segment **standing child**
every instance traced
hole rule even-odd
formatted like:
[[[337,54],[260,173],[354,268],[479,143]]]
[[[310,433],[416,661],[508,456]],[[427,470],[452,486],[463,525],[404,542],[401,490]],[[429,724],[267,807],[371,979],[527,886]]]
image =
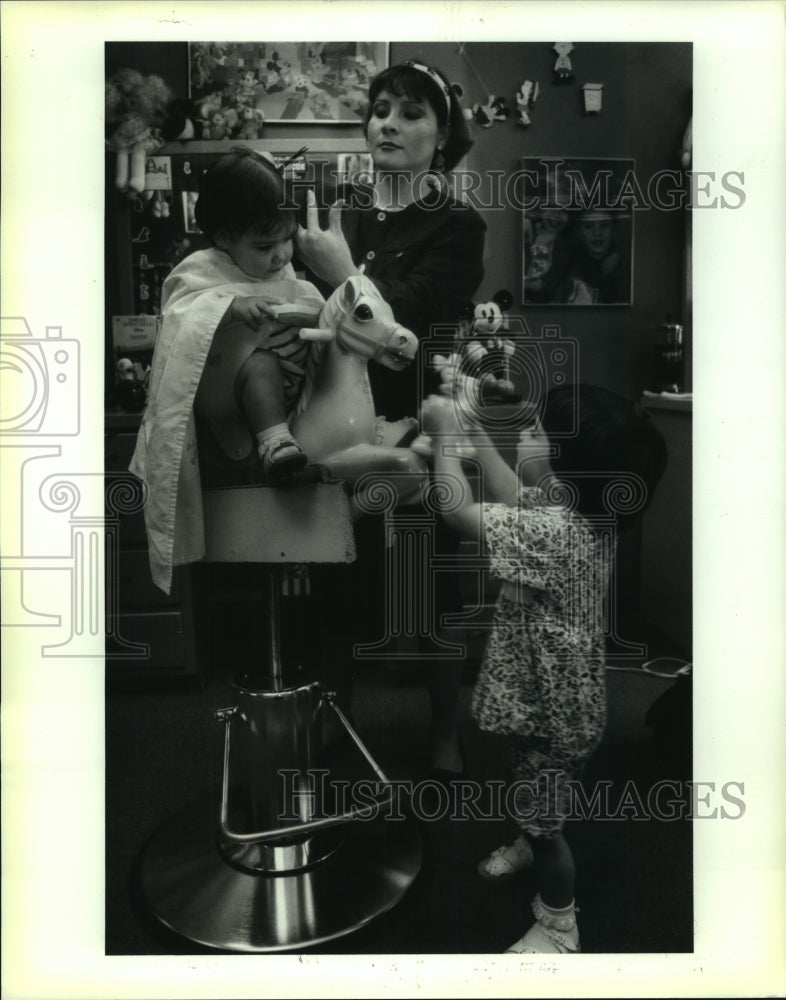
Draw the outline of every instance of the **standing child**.
[[[507,951],[519,953],[574,953],[580,951],[574,904],[575,867],[572,853],[562,831],[569,805],[570,781],[576,781],[603,733],[606,718],[603,605],[614,555],[613,543],[609,545],[607,496],[616,476],[628,489],[628,521],[646,507],[666,462],[663,440],[641,412],[616,395],[597,387],[560,387],[547,396],[542,419],[521,431],[517,474],[505,463],[483,430],[471,430],[471,447],[482,474],[482,500],[475,502],[459,458],[451,457],[449,444],[458,442],[467,455],[456,416],[457,400],[431,397],[423,404],[423,429],[434,438],[434,474],[456,488],[434,494],[443,503],[444,518],[465,536],[485,542],[492,574],[503,581],[472,702],[472,711],[481,729],[507,735],[514,788],[515,818],[521,832],[514,843],[497,849],[477,867],[481,877],[501,881],[533,865],[540,889],[532,903],[535,922]],[[601,532],[598,518],[605,518],[605,530]]]

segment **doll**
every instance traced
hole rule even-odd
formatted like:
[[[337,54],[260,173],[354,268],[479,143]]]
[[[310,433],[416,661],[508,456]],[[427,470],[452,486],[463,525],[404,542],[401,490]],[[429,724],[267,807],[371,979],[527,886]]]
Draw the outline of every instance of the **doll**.
[[[531,123],[530,113],[532,109],[531,107],[537,100],[539,90],[538,83],[530,80],[525,80],[522,85],[520,91],[516,93],[517,115],[518,123],[523,127],[528,127]]]
[[[568,83],[574,79],[572,68],[572,64],[568,54],[572,51],[574,47],[573,43],[567,42],[558,42],[553,45],[554,52],[556,50],[558,57],[554,66],[555,81],[558,83]]]
[[[154,75],[145,76],[133,69],[120,69],[106,82],[105,91],[107,148],[116,153],[115,184],[118,190],[138,194],[144,190],[146,157],[160,148],[163,143],[161,128],[167,117],[172,95],[162,78]]]

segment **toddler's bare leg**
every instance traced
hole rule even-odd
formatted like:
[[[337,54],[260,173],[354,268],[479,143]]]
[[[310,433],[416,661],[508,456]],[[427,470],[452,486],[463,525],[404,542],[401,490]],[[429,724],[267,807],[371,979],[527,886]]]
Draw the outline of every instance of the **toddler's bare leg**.
[[[234,393],[239,407],[256,439],[258,451],[266,475],[271,476],[297,471],[306,464],[306,456],[292,436],[286,423],[286,413],[282,372],[277,357],[269,351],[257,348],[243,364],[234,380]]]
[[[260,348],[251,353],[238,372],[234,381],[234,393],[239,407],[252,431],[255,435],[285,421],[286,416],[282,374],[278,360],[272,352]]]
[[[532,836],[528,838],[533,851],[535,868],[540,886],[540,891],[543,902],[550,906],[559,908],[567,906],[572,903],[574,896],[575,874],[575,865],[572,852],[563,835],[559,833],[551,837],[542,837]]]

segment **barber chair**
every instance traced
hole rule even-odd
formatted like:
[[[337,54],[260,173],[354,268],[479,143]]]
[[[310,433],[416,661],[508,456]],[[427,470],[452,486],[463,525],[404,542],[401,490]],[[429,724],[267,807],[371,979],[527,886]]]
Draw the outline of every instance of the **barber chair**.
[[[356,556],[348,497],[340,484],[308,482],[286,490],[269,487],[235,487],[203,490],[207,561],[264,564],[267,622],[257,670],[234,680],[235,704],[214,714],[224,731],[222,786],[211,800],[198,803],[177,814],[156,831],[144,849],[141,861],[142,888],[148,907],[158,921],[182,937],[208,947],[232,952],[263,953],[306,949],[357,930],[392,908],[405,894],[421,869],[421,838],[410,816],[392,810],[395,790],[320,680],[287,686],[281,664],[280,607],[281,577],[287,563],[352,562]],[[370,768],[381,792],[371,805],[339,808],[321,800],[312,775],[328,770],[320,767],[322,721],[329,712],[335,715]]]

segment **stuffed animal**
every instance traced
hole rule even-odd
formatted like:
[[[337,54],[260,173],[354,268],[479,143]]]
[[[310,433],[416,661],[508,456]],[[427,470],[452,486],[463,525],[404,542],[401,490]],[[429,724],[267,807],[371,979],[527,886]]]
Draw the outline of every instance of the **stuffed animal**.
[[[458,402],[461,411],[467,414],[478,413],[484,406],[495,403],[515,402],[520,399],[509,375],[509,361],[516,348],[512,340],[498,336],[501,330],[507,329],[507,318],[503,313],[513,304],[513,297],[508,290],[499,290],[492,300],[474,305],[461,324],[454,350],[449,356],[436,355],[433,364],[441,379],[440,392]],[[427,433],[420,433],[410,445],[411,449],[426,459],[433,455],[433,441]],[[454,442],[460,456],[469,457],[474,451],[471,439]]]
[[[237,83],[235,89],[235,99],[240,105],[247,106],[251,106],[255,105],[257,90],[259,83],[253,71],[249,70],[244,73]]]
[[[245,107],[240,114],[240,128],[238,134],[238,138],[247,140],[259,138],[264,126],[264,115],[260,108]]]
[[[322,46],[320,45],[315,48],[309,48],[308,53],[308,68],[307,73],[313,85],[319,85],[323,82],[328,70],[321,50]]]
[[[116,381],[113,393],[116,402],[127,412],[139,412],[145,407],[147,399],[146,387],[150,370],[150,365],[145,366],[140,362],[133,362],[128,358],[120,358],[116,364]]]
[[[476,103],[473,107],[472,112],[474,118],[483,128],[489,128],[493,125],[495,121],[505,121],[510,114],[510,110],[507,106],[504,98],[493,95],[487,95],[487,100],[485,104]]]
[[[514,342],[500,335],[500,331],[508,330],[508,322],[504,312],[513,304],[513,297],[509,291],[502,289],[495,294],[492,300],[474,305],[471,312],[460,326],[454,350],[449,356],[437,356],[434,360],[434,366],[439,371],[444,387],[455,387],[455,383],[468,379],[477,381],[479,391],[486,402],[508,399],[515,395],[515,387],[509,377],[509,361],[515,350]]]
[[[118,190],[139,194],[144,190],[146,157],[160,148],[163,143],[161,128],[166,118],[172,98],[171,92],[161,77],[155,75],[145,76],[134,69],[119,69],[105,84],[105,121],[108,134],[106,140],[107,148],[116,153],[116,166],[115,183]]]
[[[209,131],[209,138],[213,140],[220,140],[226,138],[229,134],[229,128],[226,115],[221,109],[214,112],[210,120]]]
[[[530,80],[525,80],[516,95],[517,115],[518,123],[523,127],[528,127],[531,123],[531,116],[530,118],[531,107],[537,100],[539,89],[538,83]]]

